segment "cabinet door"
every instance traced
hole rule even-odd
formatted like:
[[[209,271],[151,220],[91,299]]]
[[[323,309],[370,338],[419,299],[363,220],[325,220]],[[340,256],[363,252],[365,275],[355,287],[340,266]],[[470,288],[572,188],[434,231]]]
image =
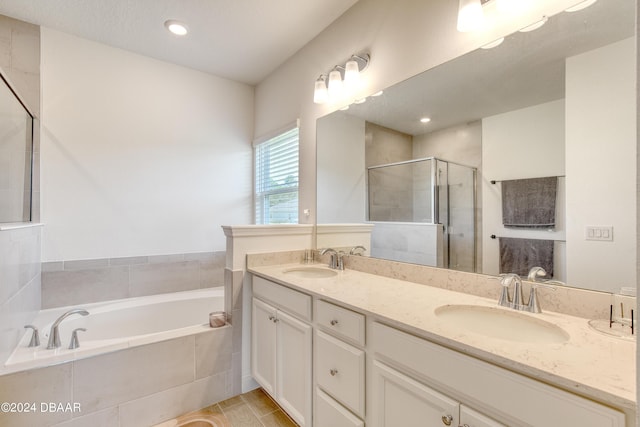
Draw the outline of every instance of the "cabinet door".
[[[311,426],[312,389],[312,327],[278,310],[277,324],[276,355],[277,365],[276,400],[300,426]]]
[[[372,401],[373,411],[372,423],[373,427],[422,426],[436,427],[441,426],[459,426],[459,403],[374,359],[372,366],[373,397]]]
[[[252,308],[252,330],[251,335],[252,339],[251,362],[252,374],[254,378],[263,388],[266,392],[275,397],[276,375],[276,309],[269,305],[253,297]]]
[[[499,423],[476,411],[464,405],[461,405],[460,410],[460,425],[463,427],[507,427],[503,424]]]

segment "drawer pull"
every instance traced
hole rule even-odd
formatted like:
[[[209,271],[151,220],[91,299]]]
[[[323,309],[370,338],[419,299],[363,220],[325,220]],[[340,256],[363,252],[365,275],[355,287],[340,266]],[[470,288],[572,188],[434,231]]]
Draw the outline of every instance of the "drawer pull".
[[[336,326],[339,322],[340,321],[333,319],[335,320],[331,320],[330,323],[332,326]]]
[[[442,421],[446,426],[450,426],[452,424],[453,418],[451,415],[443,415],[442,417]]]
[[[331,376],[336,376],[338,372],[338,370],[336,369],[332,369],[329,371]]]

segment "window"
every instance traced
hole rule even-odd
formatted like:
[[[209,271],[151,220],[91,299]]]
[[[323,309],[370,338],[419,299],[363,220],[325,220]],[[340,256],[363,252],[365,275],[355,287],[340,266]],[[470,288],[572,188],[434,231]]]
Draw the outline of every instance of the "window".
[[[296,127],[256,145],[255,150],[255,224],[273,224],[298,223],[298,192],[299,170],[299,135],[298,128]]]

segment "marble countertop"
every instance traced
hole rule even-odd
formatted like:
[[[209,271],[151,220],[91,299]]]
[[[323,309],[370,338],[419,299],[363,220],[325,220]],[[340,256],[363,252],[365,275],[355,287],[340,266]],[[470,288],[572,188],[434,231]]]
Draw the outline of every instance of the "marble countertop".
[[[386,323],[450,348],[494,364],[618,408],[636,411],[636,385],[635,342],[605,335],[592,329],[586,319],[553,312],[534,314],[517,312],[524,316],[530,316],[555,324],[569,334],[569,340],[561,343],[538,343],[518,342],[490,337],[451,326],[434,314],[437,307],[452,304],[477,305],[501,309],[495,301],[472,295],[351,270],[342,271],[330,278],[298,278],[284,272],[290,269],[303,267],[298,264],[251,267],[249,271],[259,276],[373,316]]]

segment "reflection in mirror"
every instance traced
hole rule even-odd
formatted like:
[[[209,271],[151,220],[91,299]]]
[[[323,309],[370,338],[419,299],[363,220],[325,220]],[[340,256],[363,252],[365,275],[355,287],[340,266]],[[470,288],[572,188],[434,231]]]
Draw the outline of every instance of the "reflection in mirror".
[[[599,2],[579,12],[557,14],[537,31],[513,34],[494,49],[479,49],[384,90],[384,94],[317,120],[317,224],[372,222],[371,256],[495,275],[516,268],[505,264],[504,245],[510,237],[527,250],[513,253],[520,269],[533,267],[530,254],[542,240],[552,245],[544,259],[552,264],[553,278],[578,287],[615,292],[624,287],[636,287],[636,210],[635,1],[619,0],[612,2]],[[553,225],[509,226],[503,225],[503,192],[506,181],[531,179],[556,176],[553,196],[530,198],[528,210],[544,210],[549,200],[555,201]],[[476,174],[476,185],[460,184],[460,170]],[[475,199],[475,203],[458,203],[458,199]],[[374,175],[381,170],[387,173],[382,177]]]
[[[1,75],[0,78],[0,223],[27,222],[31,221],[31,192],[33,147],[32,146],[32,134],[33,118],[14,93]]]

